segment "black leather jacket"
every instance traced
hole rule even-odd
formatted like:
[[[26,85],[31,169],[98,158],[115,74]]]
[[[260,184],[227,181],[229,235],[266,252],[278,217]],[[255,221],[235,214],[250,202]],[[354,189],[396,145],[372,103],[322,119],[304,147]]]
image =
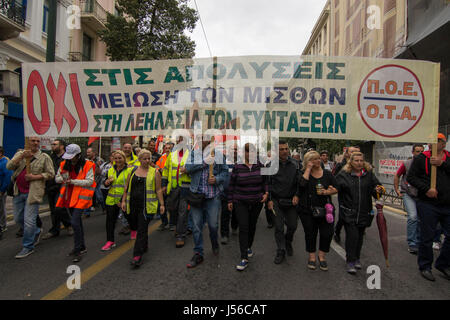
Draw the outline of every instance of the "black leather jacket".
[[[376,200],[377,194],[375,189],[377,185],[381,185],[372,171],[364,171],[362,175],[358,176],[353,173],[349,173],[345,171],[341,171],[336,177],[337,183],[339,203],[340,203],[339,213],[341,218],[347,223],[363,227],[368,227],[371,225],[374,215],[370,214],[373,208],[372,199],[372,195]]]

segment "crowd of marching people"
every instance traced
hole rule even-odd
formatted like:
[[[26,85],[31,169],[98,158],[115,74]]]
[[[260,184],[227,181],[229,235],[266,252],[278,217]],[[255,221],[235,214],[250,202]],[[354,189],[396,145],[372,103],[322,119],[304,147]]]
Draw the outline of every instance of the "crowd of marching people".
[[[276,247],[273,263],[280,264],[295,252],[293,243],[299,219],[304,231],[305,249],[308,254],[307,268],[328,271],[327,257],[333,237],[340,244],[341,228],[345,230],[346,271],[352,275],[362,268],[361,255],[366,228],[370,227],[374,218],[373,201],[386,191],[357,146],[347,148],[342,161],[335,164],[328,160],[328,151],[309,150],[300,161],[300,154],[291,154],[287,141],[279,141],[278,157],[262,162],[254,144],[246,143],[240,151],[237,144],[221,152],[214,148],[209,137],[204,136],[192,145],[182,137],[178,137],[176,149],[172,142],[165,143],[160,155],[153,139],[144,150],[125,143],[120,150],[113,151],[105,162],[89,147],[84,154],[78,145],[65,143],[63,139],[53,139],[51,156],[40,150],[40,137],[30,137],[28,150],[19,150],[10,161],[0,148],[0,173],[2,180],[0,192],[1,236],[6,226],[5,204],[6,194],[13,196],[14,218],[20,229],[16,236],[23,237],[21,250],[14,258],[21,259],[31,254],[41,239],[45,240],[59,236],[62,228],[73,237],[73,248],[68,254],[74,262],[79,262],[87,251],[84,234],[83,217],[88,218],[94,206],[100,207],[105,216],[105,242],[97,245],[100,251],[110,251],[116,247],[116,224],[122,224],[120,232],[135,241],[131,263],[134,268],[139,267],[148,248],[148,225],[157,217],[161,222],[157,230],[169,230],[175,233],[175,248],[184,248],[186,236],[192,235],[194,243],[192,259],[187,263],[187,268],[194,268],[204,261],[203,229],[207,223],[212,252],[217,256],[220,252],[220,246],[229,244],[230,230],[239,236],[239,257],[235,267],[238,271],[246,270],[254,254],[253,245],[260,213],[264,209],[269,228],[273,228]],[[431,270],[433,259],[433,239],[442,232],[448,237],[450,226],[450,154],[444,150],[446,138],[439,134],[438,157],[432,157],[430,152],[423,152],[423,145],[413,145],[414,159],[407,161],[397,174],[395,184],[397,193],[403,196],[408,215],[407,231],[409,251],[418,255],[419,270],[427,280],[434,280]],[[445,240],[435,267],[449,279],[450,244]],[[51,226],[45,234],[38,213],[45,194],[48,198],[51,215]],[[437,167],[437,187],[429,188],[431,164]],[[333,205],[332,196],[337,194],[338,206]],[[400,175],[406,177],[398,188]],[[438,222],[442,231],[437,231]]]

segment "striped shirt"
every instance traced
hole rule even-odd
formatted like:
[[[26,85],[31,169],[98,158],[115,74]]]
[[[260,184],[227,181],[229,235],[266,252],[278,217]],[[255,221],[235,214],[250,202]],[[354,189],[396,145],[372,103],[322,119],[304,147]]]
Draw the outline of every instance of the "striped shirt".
[[[261,201],[264,193],[269,191],[266,176],[261,175],[262,164],[258,162],[257,164],[253,164],[250,169],[246,164],[237,164],[235,165],[231,174],[230,182],[228,188],[228,202],[238,202],[242,201],[249,202]]]

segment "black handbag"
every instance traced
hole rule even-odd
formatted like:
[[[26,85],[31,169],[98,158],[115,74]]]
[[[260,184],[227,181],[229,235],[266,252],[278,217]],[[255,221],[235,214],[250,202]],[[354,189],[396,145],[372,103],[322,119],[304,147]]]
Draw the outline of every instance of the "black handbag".
[[[288,207],[293,206],[292,199],[293,198],[281,198],[276,200],[278,201],[278,202],[280,206],[284,207]]]
[[[205,195],[203,194],[198,193],[194,193],[190,190],[189,189],[186,199],[188,203],[189,204],[194,207],[202,207],[205,200]]]
[[[326,209],[322,207],[319,207],[315,206],[311,208],[312,210],[312,214],[313,218],[324,218],[326,215]]]
[[[166,200],[167,209],[170,213],[174,213],[178,211],[179,204],[180,198],[180,188],[174,188],[176,189],[171,189],[171,191]]]
[[[324,207],[316,206],[312,206],[312,198],[311,194],[309,194],[311,209],[313,219],[314,218],[325,218],[326,214],[326,210]]]

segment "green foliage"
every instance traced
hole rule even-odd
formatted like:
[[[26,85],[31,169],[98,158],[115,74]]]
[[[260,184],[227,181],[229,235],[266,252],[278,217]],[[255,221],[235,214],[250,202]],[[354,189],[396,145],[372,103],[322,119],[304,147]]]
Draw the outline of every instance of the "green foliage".
[[[198,17],[197,12],[187,6],[188,0],[117,0],[118,15],[108,14],[106,29],[99,32],[99,36],[107,46],[107,55],[114,61],[152,60],[163,59],[192,58],[195,54],[195,43],[184,32],[194,30]]]

